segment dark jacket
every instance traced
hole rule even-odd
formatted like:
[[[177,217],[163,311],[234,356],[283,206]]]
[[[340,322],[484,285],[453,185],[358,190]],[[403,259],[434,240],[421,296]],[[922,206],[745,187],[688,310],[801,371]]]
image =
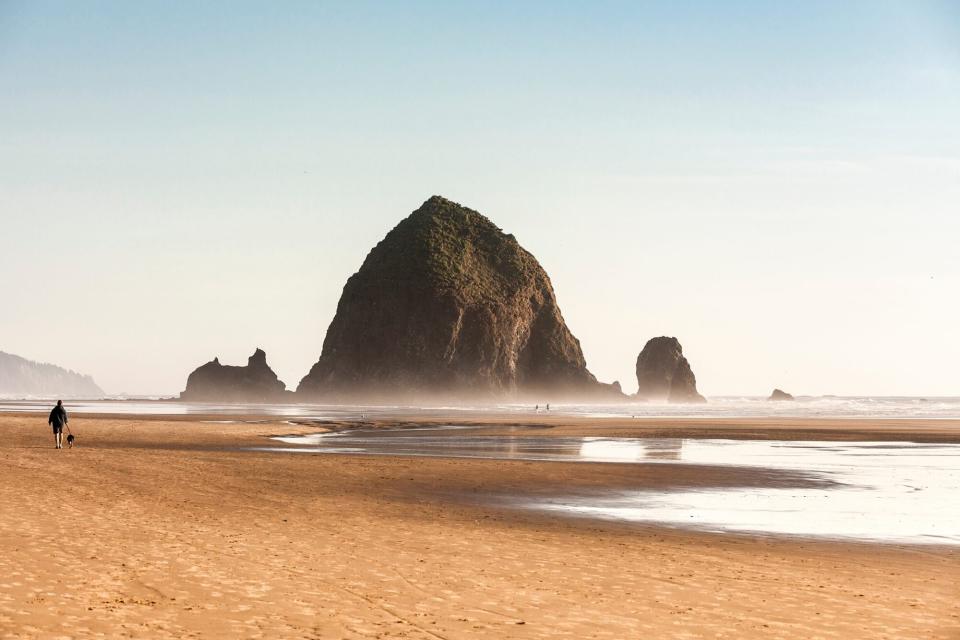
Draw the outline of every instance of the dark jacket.
[[[67,413],[61,404],[53,408],[50,414],[48,421],[49,424],[55,427],[61,427],[68,423]]]

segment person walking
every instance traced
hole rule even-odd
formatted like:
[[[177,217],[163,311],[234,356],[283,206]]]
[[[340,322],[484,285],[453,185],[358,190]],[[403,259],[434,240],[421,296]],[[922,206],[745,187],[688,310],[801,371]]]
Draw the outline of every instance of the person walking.
[[[67,413],[62,404],[62,400],[58,400],[56,405],[51,411],[48,420],[48,424],[52,427],[57,449],[62,449],[62,436],[63,428],[67,425],[68,421]]]

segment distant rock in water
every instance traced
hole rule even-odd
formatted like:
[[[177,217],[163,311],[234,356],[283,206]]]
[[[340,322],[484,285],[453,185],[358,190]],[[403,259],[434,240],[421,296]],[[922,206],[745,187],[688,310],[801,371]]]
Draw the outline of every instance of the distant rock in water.
[[[706,402],[705,398],[697,392],[695,376],[687,360],[683,355],[681,345],[675,337],[656,337],[647,342],[637,359],[636,370],[639,388],[637,394],[638,399],[662,402],[663,401],[679,403],[688,402]]]
[[[296,390],[301,397],[376,400],[460,399],[469,400],[516,398],[550,400],[624,397],[611,385],[600,384],[587,369],[580,345],[564,322],[549,278],[535,258],[482,214],[435,195],[401,222],[370,251],[359,270],[348,279],[325,338],[320,358]]]
[[[791,401],[795,400],[794,396],[777,388],[775,388],[768,399],[768,400],[773,401]]]
[[[96,384],[91,376],[82,374],[51,364],[31,361],[19,356],[0,351],[0,395],[11,397],[30,397],[99,398],[105,395],[102,389]]]
[[[265,352],[258,348],[248,360],[247,366],[238,366],[222,365],[217,358],[199,367],[189,375],[186,388],[180,395],[180,400],[207,402],[263,402],[282,401],[287,393],[284,384],[267,364]]]

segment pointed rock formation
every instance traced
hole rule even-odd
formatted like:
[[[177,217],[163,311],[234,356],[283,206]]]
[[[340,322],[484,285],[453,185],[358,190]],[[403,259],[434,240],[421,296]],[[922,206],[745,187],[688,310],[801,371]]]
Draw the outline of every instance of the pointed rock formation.
[[[648,341],[637,358],[636,369],[639,388],[636,396],[640,399],[661,402],[705,402],[705,398],[697,392],[695,377],[687,360],[683,355],[681,345],[675,337],[657,337]]]
[[[265,352],[258,348],[248,360],[247,366],[221,365],[218,358],[199,367],[189,375],[186,388],[180,395],[180,400],[207,402],[267,402],[282,401],[287,394],[284,384],[267,364]]]
[[[775,388],[768,399],[768,400],[773,401],[791,401],[795,400],[794,396],[777,388]]]
[[[532,255],[480,213],[435,195],[400,223],[371,250],[357,273],[349,277],[325,338],[320,358],[296,390],[303,398],[382,400],[532,398],[622,398],[612,386],[599,383],[586,367],[580,345],[565,324],[547,274]]]

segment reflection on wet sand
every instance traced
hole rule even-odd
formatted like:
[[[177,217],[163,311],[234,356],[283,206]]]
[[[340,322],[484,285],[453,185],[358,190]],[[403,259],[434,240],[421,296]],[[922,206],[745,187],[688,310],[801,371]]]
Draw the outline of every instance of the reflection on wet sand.
[[[575,516],[657,523],[719,531],[741,531],[928,544],[960,544],[960,512],[951,506],[960,491],[960,445],[901,442],[857,442],[636,438],[548,437],[504,435],[476,436],[463,427],[447,427],[443,431],[459,431],[445,436],[426,428],[417,433],[401,431],[362,431],[275,438],[291,447],[260,447],[267,451],[505,459],[537,461],[641,464],[730,465],[757,469],[800,472],[829,481],[821,487],[716,487],[701,489],[606,491],[586,496],[555,495],[551,497],[524,495],[490,498],[499,504]]]
[[[684,440],[676,438],[622,438],[499,436],[432,435],[429,432],[448,432],[454,430],[468,432],[477,428],[451,425],[446,427],[393,430],[360,430],[299,436],[279,436],[272,439],[297,448],[262,447],[257,449],[290,452],[337,453],[380,455],[457,457],[549,461],[630,463],[664,461],[680,461]],[[514,427],[517,432],[525,429]]]
[[[629,462],[656,461],[680,461],[683,444],[683,440],[674,438],[654,439],[642,439],[584,438],[580,446],[578,457],[585,461]]]

